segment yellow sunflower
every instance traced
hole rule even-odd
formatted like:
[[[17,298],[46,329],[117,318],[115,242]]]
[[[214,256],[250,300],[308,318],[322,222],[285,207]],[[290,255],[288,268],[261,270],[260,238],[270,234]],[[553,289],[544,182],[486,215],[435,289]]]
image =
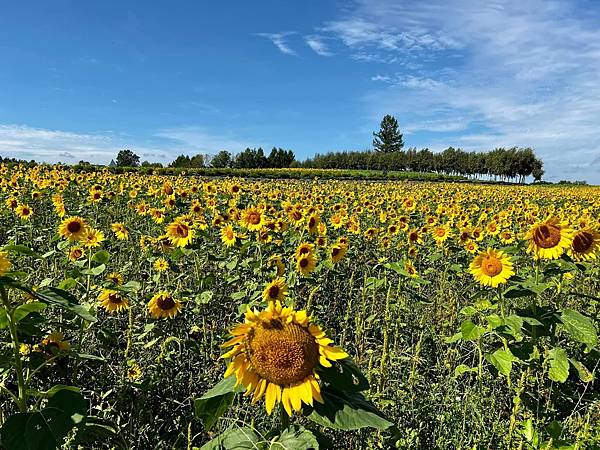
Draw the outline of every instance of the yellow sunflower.
[[[123,275],[119,272],[111,272],[104,278],[108,281],[114,284],[115,285],[123,285],[124,281],[124,279]]]
[[[95,248],[99,246],[105,239],[104,232],[100,231],[93,228],[87,228],[85,233],[81,240],[82,244],[86,247],[91,248]]]
[[[568,254],[573,260],[580,261],[585,261],[596,258],[596,254],[600,246],[600,233],[594,229],[589,227],[581,229],[574,234],[572,242],[568,250]]]
[[[499,284],[506,283],[509,278],[515,274],[512,263],[507,255],[501,251],[490,248],[476,256],[470,265],[469,271],[479,283],[486,286],[497,287]]]
[[[309,275],[316,267],[316,259],[313,253],[309,253],[303,255],[297,259],[296,264],[296,268],[298,272],[305,276]]]
[[[129,308],[128,300],[125,298],[117,291],[106,289],[99,294],[98,299],[102,307],[110,314],[117,313],[125,310]]]
[[[176,219],[166,227],[166,235],[169,239],[172,244],[178,247],[184,247],[190,243],[191,243],[194,238],[194,231],[184,220]]]
[[[337,263],[342,260],[347,253],[347,245],[339,243],[336,243],[331,246],[330,250],[330,254],[331,260],[334,264]]]
[[[269,258],[268,264],[271,266],[275,266],[277,269],[277,277],[281,277],[285,272],[285,265],[280,255],[273,255],[273,256]]]
[[[236,239],[236,234],[233,229],[232,225],[227,225],[222,228],[220,232],[221,236],[221,240],[224,245],[228,247],[235,245]]]
[[[18,217],[19,217],[23,220],[29,220],[33,213],[33,210],[27,205],[23,204],[18,206],[17,205],[16,211],[15,211]]]
[[[5,273],[9,271],[12,266],[11,262],[8,258],[8,253],[4,251],[0,251],[0,276],[4,275]]]
[[[283,301],[287,295],[288,289],[285,280],[282,278],[276,278],[276,279],[267,284],[263,292],[263,300],[267,302],[272,301]]]
[[[172,297],[172,295],[167,292],[162,291],[153,296],[147,305],[150,314],[154,319],[167,318],[174,318],[178,314],[182,307],[182,305],[180,301]]]
[[[166,271],[169,269],[169,265],[168,261],[163,258],[158,258],[153,262],[153,267],[157,272],[161,273]]]
[[[85,235],[87,231],[87,226],[86,222],[83,218],[76,216],[72,216],[74,217],[69,217],[63,220],[59,226],[59,233],[62,237],[71,241],[77,241],[82,239]]]
[[[530,228],[525,237],[529,242],[527,251],[533,254],[535,259],[558,259],[562,254],[571,244],[573,238],[572,231],[566,222],[561,222],[557,217],[552,217],[544,221],[536,223]]]
[[[69,250],[68,257],[70,261],[76,261],[80,259],[84,254],[84,249],[80,247],[74,247]]]
[[[302,404],[313,405],[313,400],[324,404],[316,370],[318,366],[331,367],[331,361],[341,360],[349,356],[342,349],[330,346],[332,342],[318,325],[314,324],[304,310],[298,311],[282,306],[280,302],[271,302],[265,310],[259,312],[248,309],[245,316],[245,323],[235,326],[231,331],[232,338],[222,347],[234,347],[220,358],[231,359],[224,377],[235,375],[237,382],[246,388],[246,395],[252,395],[252,403],[258,402],[264,395],[267,414],[271,414],[275,405],[281,402],[288,415],[301,410]]]
[[[310,243],[305,242],[298,245],[298,246],[295,253],[296,258],[300,258],[301,256],[310,254],[314,254],[314,245]]]
[[[129,232],[127,228],[121,223],[112,223],[111,228],[118,240],[127,240],[129,236]]]
[[[265,218],[261,210],[256,208],[247,208],[242,211],[241,220],[242,225],[246,228],[251,231],[258,231],[262,229],[265,224]]]

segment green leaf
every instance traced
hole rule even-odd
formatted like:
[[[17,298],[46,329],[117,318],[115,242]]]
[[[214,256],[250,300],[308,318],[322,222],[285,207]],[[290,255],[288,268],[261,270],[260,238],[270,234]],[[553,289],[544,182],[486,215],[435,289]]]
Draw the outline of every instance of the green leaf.
[[[30,302],[21,305],[16,308],[14,313],[15,321],[18,322],[24,318],[28,315],[33,312],[38,312],[43,310],[47,307],[47,303],[37,302]]]
[[[97,252],[92,256],[91,260],[100,264],[107,264],[110,258],[110,253],[105,250],[101,250]]]
[[[386,419],[380,411],[360,393],[356,392],[352,393],[344,393],[329,387],[322,387],[321,393],[325,404],[315,402],[308,418],[317,424],[334,429],[345,430],[353,430],[368,427],[376,428],[382,430],[392,427],[393,423]]]
[[[56,408],[64,413],[73,420],[74,424],[79,423],[87,414],[88,406],[87,402],[80,393],[69,389],[59,389],[54,395],[49,398],[47,406],[49,408]]]
[[[207,399],[223,395],[230,393],[239,393],[244,391],[243,385],[239,385],[235,386],[236,382],[236,376],[230,376],[223,379],[218,383],[211,389],[199,399]]]
[[[232,403],[234,398],[235,393],[232,392],[206,399],[194,399],[194,413],[197,418],[201,420],[204,425],[205,430],[208,432],[224,413],[228,410]]]
[[[102,274],[106,269],[106,265],[105,264],[101,264],[97,266],[90,269],[86,269],[81,271],[82,274],[85,275],[97,276]]]
[[[27,256],[33,257],[37,259],[42,259],[40,255],[35,252],[31,249],[23,245],[7,245],[2,248],[3,251],[11,252]]]
[[[580,380],[586,383],[594,380],[594,374],[587,369],[580,361],[570,358],[569,359],[570,363],[575,367],[578,373]]]
[[[597,331],[591,319],[576,311],[571,309],[564,309],[561,313],[561,321],[566,332],[575,340],[586,345],[590,349],[596,347],[598,344],[598,338]]]
[[[65,412],[55,408],[46,408],[43,410],[32,414],[25,427],[25,438],[29,450],[53,450],[62,446],[65,437],[74,426],[73,422]]]
[[[302,427],[295,426],[285,429],[280,436],[271,441],[269,450],[287,450],[291,449],[300,450],[319,449],[319,444],[315,435],[310,431]]]
[[[472,368],[464,364],[460,364],[460,365],[456,367],[454,373],[454,377],[457,378],[463,374],[469,372],[477,372],[477,367]]]
[[[507,377],[509,377],[512,370],[513,361],[519,360],[512,353],[510,349],[506,349],[502,348],[495,351],[494,353],[485,355],[486,360],[490,363],[497,369],[499,373]]]
[[[32,413],[18,413],[10,416],[3,425],[0,431],[0,442],[2,443],[2,447],[6,450],[28,450],[27,443],[25,437],[25,429],[28,421],[31,417]]]
[[[329,368],[325,368],[319,365],[317,370],[319,375],[323,381],[333,386],[338,390],[345,392],[357,392],[364,391],[369,389],[369,382],[352,358],[348,357],[337,361]]]
[[[54,305],[70,311],[84,319],[90,322],[96,322],[97,319],[84,307],[78,304],[77,299],[70,293],[61,289],[50,287],[37,291],[32,291],[28,290],[28,292],[38,299],[46,303]]]
[[[199,450],[261,450],[265,449],[265,444],[260,442],[259,437],[250,427],[242,427],[240,428],[230,428],[220,435],[202,446]]]
[[[482,326],[476,325],[470,320],[465,320],[461,325],[461,331],[463,339],[469,341],[476,340],[480,338],[484,334],[486,330]]]
[[[530,289],[520,286],[512,286],[503,292],[503,296],[508,299],[524,297],[535,296],[536,292]]]
[[[47,398],[51,397],[58,393],[58,392],[63,390],[67,390],[78,393],[81,391],[79,387],[64,385],[59,384],[54,386],[46,391],[28,390],[28,394],[34,396],[38,397]]]
[[[566,351],[560,347],[556,347],[548,351],[548,360],[550,368],[549,367],[548,376],[551,380],[562,383],[566,381],[568,377],[569,371],[569,362]]]

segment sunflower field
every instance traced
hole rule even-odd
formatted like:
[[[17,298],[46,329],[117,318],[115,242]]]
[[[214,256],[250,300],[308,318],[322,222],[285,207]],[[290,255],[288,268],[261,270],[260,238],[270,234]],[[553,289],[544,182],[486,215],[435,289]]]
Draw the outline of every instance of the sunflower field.
[[[65,166],[0,166],[0,448],[7,450],[96,449],[596,449],[600,448],[600,400],[598,331],[600,298],[600,189],[595,187],[511,186],[396,181],[282,180],[99,172],[83,174]]]

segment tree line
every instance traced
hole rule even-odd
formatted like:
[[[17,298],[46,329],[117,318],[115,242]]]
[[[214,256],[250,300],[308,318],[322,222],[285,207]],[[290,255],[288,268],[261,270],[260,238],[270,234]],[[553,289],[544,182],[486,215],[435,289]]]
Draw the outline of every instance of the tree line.
[[[532,176],[537,182],[544,174],[542,161],[536,157],[531,148],[497,148],[488,152],[468,152],[458,148],[450,147],[443,151],[435,153],[426,148],[419,150],[415,148],[410,148],[406,151],[381,152],[368,150],[362,151],[349,151],[331,152],[324,154],[317,154],[301,163],[301,167],[329,169],[350,169],[410,171],[439,173],[447,175],[460,175],[470,177],[492,177],[496,180],[524,182],[527,176]]]

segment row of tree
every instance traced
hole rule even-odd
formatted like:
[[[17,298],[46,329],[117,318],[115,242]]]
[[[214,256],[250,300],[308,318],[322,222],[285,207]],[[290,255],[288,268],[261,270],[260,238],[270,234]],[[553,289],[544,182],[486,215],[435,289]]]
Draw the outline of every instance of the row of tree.
[[[300,166],[310,168],[343,169],[390,170],[407,170],[419,172],[432,172],[450,175],[458,175],[481,178],[485,176],[492,177],[497,180],[524,182],[527,176],[532,176],[536,181],[541,179],[544,173],[542,160],[538,159],[531,148],[497,148],[488,152],[470,152],[450,147],[443,151],[435,153],[426,148],[419,150],[415,148],[410,148],[406,151],[383,152],[379,151],[355,151],[331,152],[324,154],[317,154],[303,162]]]

